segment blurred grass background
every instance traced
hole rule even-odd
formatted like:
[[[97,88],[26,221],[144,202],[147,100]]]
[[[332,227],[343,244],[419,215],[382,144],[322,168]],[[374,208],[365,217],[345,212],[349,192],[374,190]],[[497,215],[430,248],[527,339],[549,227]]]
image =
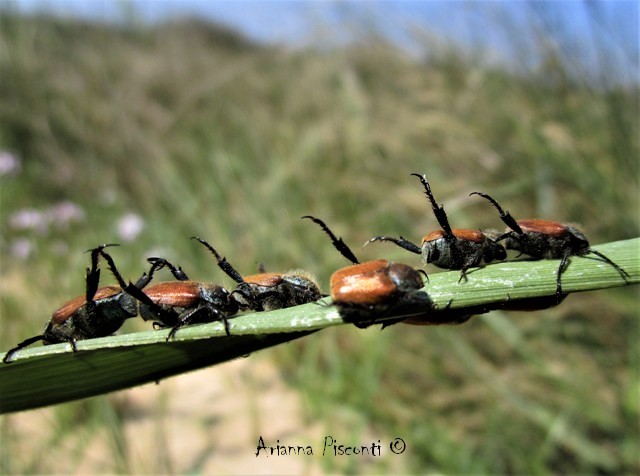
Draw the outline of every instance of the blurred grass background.
[[[48,316],[60,303],[84,292],[85,250],[105,241],[124,245],[112,251],[123,274],[134,279],[145,269],[145,257],[158,254],[180,264],[192,278],[229,283],[206,252],[187,238],[195,234],[206,238],[243,273],[253,273],[260,261],[271,271],[300,267],[315,273],[326,291],[331,272],[347,264],[316,228],[298,218],[309,213],[325,219],[355,250],[361,260],[384,257],[419,266],[419,258],[389,245],[358,246],[375,234],[399,234],[415,240],[437,226],[413,172],[428,173],[438,201],[445,203],[453,227],[503,227],[491,206],[466,196],[477,189],[491,193],[518,217],[540,217],[580,223],[594,244],[638,236],[638,83],[619,81],[626,74],[611,65],[606,27],[593,9],[593,47],[602,62],[599,75],[586,74],[581,61],[552,40],[563,27],[541,28],[536,17],[525,32],[504,20],[490,26],[521,40],[522,63],[511,69],[495,65],[453,43],[417,34],[425,49],[416,57],[402,51],[373,29],[362,29],[358,39],[345,47],[291,49],[260,45],[226,28],[191,18],[149,26],[133,21],[115,25],[43,16],[24,16],[5,8],[0,23],[0,194],[0,344],[4,350],[41,330]],[[332,329],[250,359],[270,359],[303,402],[303,425],[319,422],[329,432],[345,419],[352,433],[336,435],[360,443],[364,434],[401,436],[412,448],[402,464],[407,472],[543,474],[554,473],[628,474],[640,471],[638,293],[632,288],[574,296],[556,309],[530,314],[493,313],[456,328],[415,329],[398,325],[386,330]],[[20,431],[20,414],[0,419],[0,473],[45,473],[62,444],[79,462],[93,435],[103,429],[110,443],[107,473],[131,471],[122,428],[131,416],[124,399],[108,396],[55,407],[43,420],[51,431],[37,450]],[[322,472],[358,472],[357,460],[321,460]],[[151,471],[171,472],[184,465],[164,456]],[[61,435],[70,432],[82,436],[71,447]],[[388,471],[388,459],[371,466],[373,472]],[[131,321],[123,331],[146,328],[143,323]],[[524,58],[541,59],[532,69]],[[150,402],[161,415],[162,402]],[[637,55],[629,60],[637,72]]]

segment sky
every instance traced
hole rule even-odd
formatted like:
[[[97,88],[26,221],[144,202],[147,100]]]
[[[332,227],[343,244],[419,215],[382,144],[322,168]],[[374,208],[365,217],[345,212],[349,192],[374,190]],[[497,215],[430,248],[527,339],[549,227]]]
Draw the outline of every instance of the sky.
[[[595,57],[593,45],[597,42],[607,53],[609,62],[621,63],[637,81],[640,31],[640,2],[633,0],[496,0],[490,1],[436,0],[191,0],[0,0],[0,5],[8,4],[23,12],[48,11],[59,14],[105,21],[118,21],[133,16],[139,21],[151,23],[177,17],[192,16],[208,19],[230,26],[259,42],[283,44],[294,48],[316,43],[333,44],[347,41],[359,30],[370,26],[410,52],[420,52],[427,38],[448,38],[463,46],[481,45],[488,47],[488,59],[514,58],[526,41],[537,41],[536,32],[544,32],[571,55],[580,55],[585,64],[602,65],[602,58]],[[508,28],[494,28],[505,24]]]

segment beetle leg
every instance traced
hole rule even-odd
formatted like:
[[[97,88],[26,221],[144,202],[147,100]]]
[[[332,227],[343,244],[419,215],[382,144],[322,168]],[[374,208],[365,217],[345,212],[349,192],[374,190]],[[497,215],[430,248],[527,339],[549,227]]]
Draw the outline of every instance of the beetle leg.
[[[166,339],[167,342],[174,336],[178,329],[188,324],[198,313],[203,312],[210,312],[223,321],[225,332],[227,336],[231,336],[227,317],[224,313],[217,309],[209,306],[201,306],[189,311],[184,313],[179,319],[178,323],[173,326]]]
[[[142,302],[152,307],[157,305],[145,294],[141,290],[141,289],[131,283],[131,280],[127,285],[121,275],[117,269],[114,262],[112,258],[107,252],[101,251],[101,254],[108,264],[110,270],[118,282],[122,290]]]
[[[413,253],[417,254],[421,254],[421,248],[415,244],[407,240],[401,236],[398,238],[387,236],[376,236],[367,241],[365,245],[372,242],[379,241],[386,241],[391,242]]]
[[[371,319],[373,320],[361,321],[353,321],[352,323],[356,328],[361,329],[365,329],[369,327],[378,323],[375,319]],[[384,324],[383,327],[381,328],[384,328]],[[390,325],[392,324],[387,324]]]
[[[165,266],[168,267],[175,278],[180,281],[187,281],[189,280],[188,276],[184,272],[181,267],[176,267],[166,259],[155,257],[151,257],[146,260],[154,266],[155,266],[155,269],[161,269]]]
[[[129,284],[122,288],[124,291],[132,296],[142,303],[150,307],[153,312],[160,314],[163,312],[163,309],[156,303],[143,291],[135,285],[129,281]]]
[[[116,267],[114,261],[108,253],[101,251],[101,254],[107,262],[112,273],[115,277],[123,291],[130,295],[143,304],[147,305],[153,313],[170,322],[174,318],[174,314],[155,303],[141,288],[138,284],[133,284],[130,280],[127,285]],[[166,260],[149,258],[153,264],[149,274],[146,280],[144,275],[138,282],[142,281],[143,288],[149,282],[155,270],[160,268],[168,263]]]
[[[436,308],[436,310],[441,311],[445,311],[449,310],[453,301],[453,299],[450,299],[447,303],[445,307],[441,310],[440,310]]]
[[[240,274],[225,258],[220,256],[218,252],[205,240],[195,236],[190,238],[197,240],[202,244],[216,257],[218,266],[230,277],[237,283],[244,283],[244,280]]]
[[[520,243],[522,243],[523,239],[527,235],[521,235],[515,232],[510,230],[500,235],[493,241],[498,242],[499,242],[504,240],[508,238],[518,241]],[[524,253],[522,253],[521,251],[519,256]]]
[[[445,232],[449,236],[454,236],[451,228],[445,211],[443,205],[438,205],[433,195],[429,184],[426,178],[426,175],[420,175],[416,173],[412,173],[411,175],[418,177],[422,183],[425,189],[425,193],[430,201],[432,209],[437,220],[440,225]]]
[[[173,338],[173,337],[179,328],[186,324],[184,324],[180,322],[172,327],[168,334],[166,338],[166,342]]]
[[[86,296],[87,308],[90,313],[92,312],[95,306],[94,298],[98,288],[100,277],[100,271],[98,264],[99,256],[102,255],[103,257],[108,256],[103,250],[107,247],[114,246],[120,246],[117,244],[111,243],[113,244],[103,244],[95,248],[85,251],[91,253],[91,268],[87,268],[86,273]],[[112,259],[110,263],[114,263]]]
[[[121,288],[125,290],[126,286],[127,286],[122,277],[117,269],[114,261],[110,255],[102,250],[99,250],[100,255],[106,260],[109,268],[111,272],[118,282]]]
[[[247,307],[253,311],[260,312],[264,310],[262,303],[257,301],[255,294],[250,286],[245,282],[241,282],[235,290],[231,292],[231,295],[236,294],[236,293],[243,297],[246,301],[248,303],[246,307]]]
[[[562,257],[560,263],[557,273],[556,284],[556,299],[560,299],[562,295],[561,279],[561,275],[565,272],[570,262],[570,250],[567,250]]]
[[[89,314],[93,313],[95,306],[94,298],[98,288],[100,279],[100,270],[98,266],[99,256],[103,254],[103,248],[110,246],[119,246],[115,244],[104,244],[92,249],[86,251],[91,253],[91,267],[86,269],[86,275],[85,279],[86,283],[86,302],[87,310]]]
[[[123,291],[130,295],[143,304],[147,305],[152,313],[156,314],[161,320],[169,322],[175,321],[175,313],[162,307],[155,302],[143,291],[131,282],[129,284],[123,287]]]
[[[77,346],[76,343],[76,338],[75,340],[72,336],[68,341],[70,343],[73,352],[78,352]]]
[[[87,268],[85,277],[86,283],[86,309],[89,314],[93,313],[96,305],[94,299],[95,295],[97,291],[100,278],[100,269],[93,269]]]
[[[152,279],[156,271],[164,267],[165,263],[161,261],[159,262],[153,261],[150,269],[147,275],[146,271],[134,285],[140,289],[142,289],[147,286]]]
[[[468,281],[467,275],[470,274],[466,271],[471,268],[479,265],[482,258],[482,250],[478,250],[470,256],[466,260],[461,269],[461,275],[458,281],[459,284],[463,280]]]
[[[420,274],[422,274],[425,278],[428,284],[429,282],[429,278],[427,272],[422,269],[417,269],[416,271]]]
[[[334,246],[343,256],[354,264],[359,264],[359,261],[356,257],[351,250],[341,238],[337,238],[334,234],[323,221],[319,219],[308,215],[301,217],[302,219],[306,218],[311,220],[320,226],[325,233],[329,236]]]
[[[467,271],[469,268],[470,267],[466,266],[462,268],[458,282],[459,285],[463,280],[466,282],[468,281],[467,272]]]
[[[251,309],[255,311],[260,312],[265,310],[263,304],[269,298],[274,296],[278,298],[277,300],[278,302],[277,308],[282,308],[287,299],[291,297],[289,292],[284,300],[280,298],[284,293],[284,291],[280,292],[276,291],[265,291],[260,294],[260,299],[258,303],[254,305]],[[240,294],[249,302],[256,302],[255,296],[253,299],[246,297],[241,291]]]
[[[382,326],[381,325],[381,330],[383,330],[386,328],[401,322],[405,320],[406,318],[404,317],[400,317],[402,318],[390,319],[381,322]]]
[[[219,314],[224,326],[225,332],[228,337],[231,336],[229,323],[226,314],[223,312],[219,312]]]
[[[313,302],[315,303],[312,304],[318,305],[322,307],[327,308],[331,306],[332,304],[327,303],[325,300],[325,299],[330,297],[331,296],[327,294],[323,294],[319,300]]]
[[[524,233],[521,227],[508,211],[506,213],[494,198],[489,195],[485,193],[479,192],[473,192],[468,196],[474,195],[478,195],[486,199],[491,202],[498,211],[500,217],[505,224],[512,230],[516,233],[520,235]],[[499,238],[495,241],[499,241],[504,238],[506,234]]]
[[[99,247],[91,251],[91,268],[86,268],[86,300],[87,304],[92,303],[96,293],[99,285],[100,275],[100,270],[98,267],[98,263],[99,253],[101,252],[101,248]]]
[[[147,294],[142,291],[141,287],[134,285],[130,280],[127,285],[116,267],[112,257],[107,253],[101,250],[101,254],[108,264],[110,270],[115,277],[123,291],[129,294],[142,303],[148,305],[151,311],[160,316],[172,317],[171,313],[160,306],[151,299]],[[159,269],[168,263],[166,260],[151,258],[150,259],[153,264],[148,276],[149,280],[153,274],[155,269]],[[148,283],[143,281],[144,286]]]

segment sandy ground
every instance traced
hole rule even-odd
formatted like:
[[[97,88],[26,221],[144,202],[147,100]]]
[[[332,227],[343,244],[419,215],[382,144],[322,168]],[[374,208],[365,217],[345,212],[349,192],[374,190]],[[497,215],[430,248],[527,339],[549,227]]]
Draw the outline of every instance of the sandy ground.
[[[62,446],[48,452],[47,438],[51,438],[51,422],[55,421],[51,408],[6,416],[17,441],[10,446],[30,459],[40,452],[45,460],[46,472],[52,474],[112,474],[118,472],[137,474],[319,474],[338,472],[353,465],[360,470],[370,472],[401,472],[406,460],[403,456],[389,455],[388,448],[383,447],[381,456],[336,456],[331,452],[322,457],[324,437],[339,435],[345,440],[362,427],[362,444],[390,440],[369,430],[356,416],[343,412],[328,420],[306,423],[299,394],[284,383],[276,367],[267,357],[253,356],[166,380],[157,385],[147,385],[113,394],[108,398],[123,410],[125,442],[125,463],[119,465],[113,461],[113,440],[102,424],[95,433],[83,429],[75,436],[66,438]],[[264,449],[256,456],[261,436],[266,446],[300,446],[304,448],[303,454],[267,455]],[[312,448],[313,455],[304,454]]]

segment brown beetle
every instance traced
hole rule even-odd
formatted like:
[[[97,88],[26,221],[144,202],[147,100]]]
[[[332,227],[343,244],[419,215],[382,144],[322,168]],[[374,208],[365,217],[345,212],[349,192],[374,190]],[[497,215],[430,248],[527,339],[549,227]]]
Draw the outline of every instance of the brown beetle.
[[[167,266],[178,281],[156,283],[142,291],[138,286],[131,283],[126,285],[114,266],[112,269],[123,289],[140,301],[139,310],[140,316],[145,320],[150,320],[160,327],[171,327],[167,341],[173,337],[179,328],[189,324],[204,323],[219,321],[223,322],[226,334],[230,336],[228,318],[234,316],[239,310],[237,303],[228,290],[216,284],[191,281],[184,272],[163,258],[150,258],[147,260],[155,266],[162,267]]]
[[[497,241],[505,240],[505,245],[507,249],[515,250],[538,259],[560,259],[560,264],[557,272],[556,283],[556,298],[560,301],[562,295],[561,276],[568,267],[571,256],[584,256],[590,253],[595,254],[608,264],[615,268],[625,281],[630,277],[627,272],[603,254],[591,248],[587,237],[573,225],[550,220],[532,219],[515,220],[509,212],[505,212],[495,199],[487,194],[479,192],[474,192],[469,195],[479,195],[492,203],[499,213],[500,218],[507,225],[508,229],[505,233],[498,237]]]
[[[425,263],[430,263],[441,268],[453,270],[461,270],[460,280],[466,279],[467,270],[483,263],[489,263],[496,260],[505,260],[506,252],[503,246],[489,232],[470,229],[451,229],[449,222],[443,206],[437,204],[425,175],[413,174],[412,175],[417,177],[421,180],[435,216],[442,229],[434,231],[424,236],[420,247],[402,237],[377,236],[371,239],[367,243],[378,241],[389,241],[413,253],[421,254]]]
[[[416,304],[431,306],[429,298],[422,290],[424,283],[421,274],[427,275],[423,271],[415,269],[405,264],[392,262],[382,259],[360,263],[353,253],[341,238],[337,238],[323,221],[312,216],[303,216],[319,225],[330,238],[335,248],[354,265],[340,269],[332,274],[330,281],[331,295],[334,305],[338,306],[344,319],[359,327],[367,327],[376,322],[372,318],[392,309],[402,307],[415,308]]]
[[[91,267],[86,269],[86,290],[85,295],[72,299],[55,311],[45,329],[43,334],[27,339],[8,351],[3,358],[3,363],[9,363],[13,354],[17,351],[33,343],[42,340],[45,345],[66,342],[70,343],[73,350],[77,352],[76,341],[93,338],[109,336],[118,330],[126,319],[138,316],[138,307],[135,299],[117,286],[98,287],[100,276],[100,270],[98,266],[98,259],[100,255],[104,254],[103,249],[114,244],[104,244],[90,251],[91,255]],[[153,265],[148,274],[144,274],[136,283],[136,287],[143,288],[147,285],[160,265]]]
[[[198,237],[192,237],[206,247],[216,257],[218,266],[238,284],[233,294],[241,310],[266,311],[281,309],[316,301],[322,297],[320,290],[314,279],[310,274],[300,270],[292,271],[285,273],[272,273],[262,272],[258,274],[247,276],[241,276],[239,272],[206,241]]]

